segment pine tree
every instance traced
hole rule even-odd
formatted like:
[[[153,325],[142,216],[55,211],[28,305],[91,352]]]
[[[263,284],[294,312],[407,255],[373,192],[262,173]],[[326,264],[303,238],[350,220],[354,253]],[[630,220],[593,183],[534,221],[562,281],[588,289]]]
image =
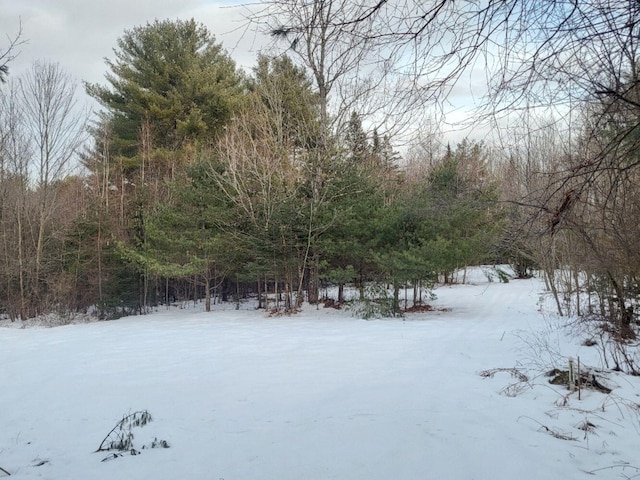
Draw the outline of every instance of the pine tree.
[[[114,60],[107,60],[106,85],[86,84],[87,92],[99,101],[104,109],[93,132],[96,147],[85,156],[84,163],[91,169],[97,188],[94,193],[100,197],[102,203],[119,221],[114,224],[110,236],[121,243],[124,260],[138,269],[137,291],[142,311],[151,299],[159,268],[148,260],[149,254],[155,247],[152,242],[155,215],[154,206],[161,202],[169,209],[174,194],[171,184],[185,178],[187,166],[195,161],[202,146],[210,143],[220,134],[241,100],[243,92],[242,77],[236,70],[235,64],[205,27],[192,20],[164,20],[151,23],[129,30],[119,39]]]
[[[106,60],[110,71],[106,76],[108,86],[86,84],[87,91],[103,105],[110,116],[114,136],[119,141],[117,154],[132,157],[138,154],[141,146],[140,131],[146,124],[150,131],[150,140],[155,147],[175,149],[187,141],[210,138],[216,135],[230,117],[241,92],[241,77],[236,71],[235,64],[205,27],[193,20],[159,21],[127,31],[118,41],[118,49],[114,50],[115,60]]]

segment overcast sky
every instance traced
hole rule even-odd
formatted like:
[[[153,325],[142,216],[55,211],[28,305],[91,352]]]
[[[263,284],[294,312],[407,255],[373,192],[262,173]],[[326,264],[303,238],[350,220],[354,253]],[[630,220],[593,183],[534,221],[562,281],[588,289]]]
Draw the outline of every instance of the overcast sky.
[[[43,59],[57,62],[79,82],[104,83],[104,75],[107,71],[104,58],[113,59],[113,50],[117,45],[117,39],[127,30],[156,20],[193,18],[207,26],[235,61],[242,67],[251,68],[257,53],[262,46],[252,33],[242,34],[242,8],[233,6],[234,0],[0,0],[0,29],[3,33],[0,48],[4,49],[8,42],[5,36],[14,36],[22,24],[22,38],[27,42],[19,47],[20,55],[10,63],[10,77],[18,76],[36,60]]]
[[[104,58],[114,59],[113,50],[117,45],[117,40],[125,31],[155,20],[192,18],[206,26],[241,68],[248,70],[253,66],[258,52],[267,46],[267,40],[244,28],[243,14],[246,10],[247,0],[0,0],[0,31],[4,33],[0,40],[0,49],[4,49],[8,43],[7,37],[13,37],[22,25],[22,39],[26,42],[19,47],[20,55],[10,63],[10,78],[18,76],[32,65],[35,60],[47,60],[56,62],[78,82],[78,90],[81,100],[94,108],[99,108],[95,102],[85,95],[81,81],[105,84],[104,76],[107,71]],[[462,81],[450,99],[457,105],[468,103],[471,86]],[[469,116],[463,111],[450,109],[447,118],[455,124],[465,122]],[[458,140],[467,133],[454,132],[452,138]]]

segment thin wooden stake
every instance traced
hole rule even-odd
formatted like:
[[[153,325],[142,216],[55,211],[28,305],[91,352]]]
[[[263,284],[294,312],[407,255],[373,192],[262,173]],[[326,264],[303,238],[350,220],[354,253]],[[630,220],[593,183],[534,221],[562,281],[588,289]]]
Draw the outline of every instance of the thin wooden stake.
[[[581,378],[580,359],[578,355],[577,357],[577,364],[578,378],[577,376],[578,384],[578,400],[581,400]]]

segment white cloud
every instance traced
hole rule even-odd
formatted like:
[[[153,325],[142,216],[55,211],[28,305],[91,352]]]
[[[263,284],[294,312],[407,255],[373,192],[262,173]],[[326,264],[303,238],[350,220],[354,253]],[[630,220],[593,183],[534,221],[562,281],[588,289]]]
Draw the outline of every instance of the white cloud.
[[[12,37],[22,24],[23,39],[27,42],[20,47],[21,54],[10,64],[10,76],[17,76],[29,68],[35,60],[47,60],[57,62],[78,81],[103,83],[107,69],[104,58],[113,58],[113,50],[117,45],[117,40],[126,30],[159,19],[193,19],[206,25],[240,66],[247,68],[252,65],[260,45],[251,32],[244,32],[240,29],[242,18],[241,8],[224,8],[225,2],[206,0],[81,0],[23,0],[16,2],[3,0],[3,14],[0,18],[0,31]],[[0,48],[6,47],[8,41],[1,38]]]

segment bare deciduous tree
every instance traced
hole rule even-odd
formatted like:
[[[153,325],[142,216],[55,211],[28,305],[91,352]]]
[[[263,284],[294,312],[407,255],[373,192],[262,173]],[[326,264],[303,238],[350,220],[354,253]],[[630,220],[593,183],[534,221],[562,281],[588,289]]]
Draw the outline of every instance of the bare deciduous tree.
[[[7,35],[7,45],[4,49],[0,50],[0,83],[5,83],[9,72],[9,64],[16,58],[19,53],[18,49],[25,41],[22,37],[22,25],[20,24],[17,32],[13,35]]]
[[[0,218],[3,228],[3,254],[4,272],[2,292],[5,296],[11,318],[27,318],[49,308],[48,300],[54,301],[55,279],[51,270],[60,269],[60,252],[55,250],[61,246],[62,233],[73,216],[74,208],[61,211],[62,205],[57,196],[60,191],[70,195],[73,182],[62,183],[68,176],[74,157],[83,142],[86,114],[76,106],[75,88],[69,76],[65,74],[57,64],[35,63],[23,77],[10,81],[8,87],[0,96]],[[74,207],[78,202],[66,199]]]
[[[326,127],[335,131],[346,128],[351,113],[355,111],[369,122],[381,124],[385,132],[400,130],[407,125],[398,123],[405,118],[398,111],[406,106],[399,97],[405,88],[406,79],[393,75],[391,69],[394,64],[394,52],[383,43],[376,33],[377,26],[373,18],[365,18],[366,6],[360,3],[346,0],[323,0],[312,2],[303,2],[296,0],[270,0],[251,10],[247,20],[261,31],[273,37],[276,41],[274,47],[279,50],[283,48],[306,67],[312,76],[319,98],[321,121]],[[350,22],[355,18],[362,18],[355,29]]]
[[[355,46],[357,67],[359,76],[371,69],[384,74],[376,81],[376,87],[393,85],[395,92],[387,92],[387,107],[396,111],[416,113],[435,104],[443,105],[454,87],[462,88],[460,80],[469,75],[468,95],[480,100],[480,114],[510,114],[516,109],[544,108],[565,115],[574,104],[594,95],[606,96],[634,103],[623,83],[617,81],[637,59],[635,53],[640,31],[640,5],[635,1],[601,0],[488,0],[483,2],[443,0],[369,0],[357,3],[334,0],[307,2],[296,0],[271,0],[261,4],[264,8],[250,17],[255,22],[266,24],[274,32],[292,39],[292,45],[307,58],[322,53],[321,49],[306,50],[299,45],[331,34],[331,53],[341,59],[340,53]],[[487,81],[479,81],[484,72]]]
[[[53,183],[69,173],[69,169],[85,138],[86,114],[80,110],[77,104],[76,86],[69,75],[64,72],[58,64],[46,62],[35,62],[31,70],[20,80],[20,93],[25,116],[25,123],[34,156],[32,166],[39,198],[38,204],[34,281],[37,286],[41,280],[41,272],[45,242],[45,233],[50,226],[50,220],[55,209],[55,200],[56,190]]]
[[[2,229],[3,276],[0,291],[6,303],[6,313],[11,319],[27,317],[27,257],[25,249],[25,226],[29,214],[27,193],[28,185],[28,166],[31,155],[31,149],[25,134],[25,120],[19,99],[19,91],[15,82],[11,82],[6,90],[0,92],[0,222]]]

